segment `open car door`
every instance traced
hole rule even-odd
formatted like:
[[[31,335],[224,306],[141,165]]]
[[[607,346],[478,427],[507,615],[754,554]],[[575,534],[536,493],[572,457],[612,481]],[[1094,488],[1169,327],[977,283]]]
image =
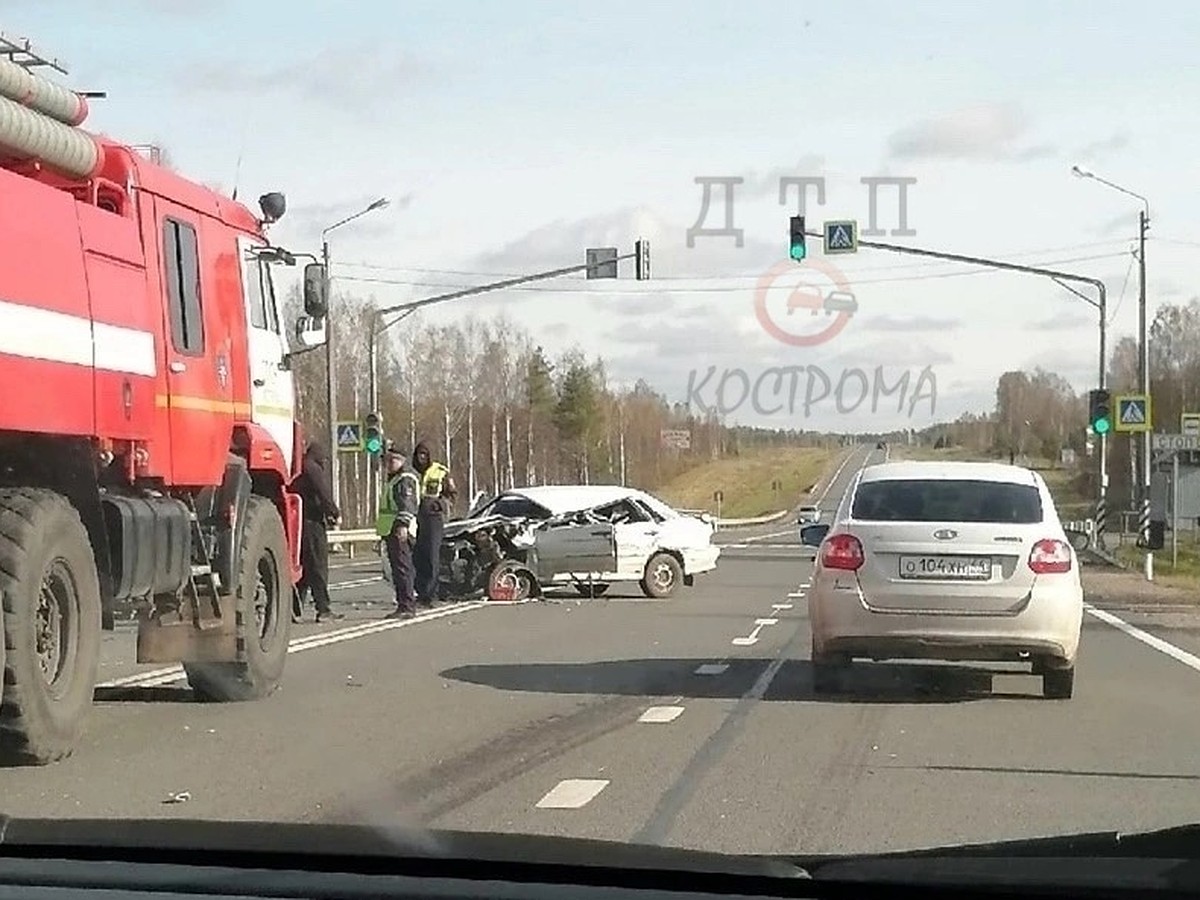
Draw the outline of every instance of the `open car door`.
[[[569,575],[579,580],[585,580],[590,576],[610,576],[616,574],[617,564],[616,538],[613,524],[603,522],[585,522],[549,526],[538,529],[528,556],[529,565],[540,582],[544,584],[561,575]]]

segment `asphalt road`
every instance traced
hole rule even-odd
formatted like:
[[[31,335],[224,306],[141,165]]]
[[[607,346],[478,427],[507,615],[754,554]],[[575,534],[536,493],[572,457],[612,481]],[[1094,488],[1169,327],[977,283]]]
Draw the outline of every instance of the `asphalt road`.
[[[297,627],[285,685],[268,701],[229,705],[195,704],[175,671],[133,666],[131,635],[122,629],[105,644],[105,678],[84,744],[72,758],[52,767],[0,770],[0,811],[17,816],[171,817],[308,821],[367,821],[447,828],[572,835],[740,852],[855,852],[1103,829],[1140,829],[1200,820],[1200,717],[1193,715],[1200,678],[1195,616],[1177,610],[1138,614],[1100,610],[1087,616],[1073,700],[1043,701],[1038,678],[965,666],[863,665],[849,694],[821,698],[812,693],[804,588],[812,559],[788,524],[721,535],[726,548],[717,571],[669,601],[647,602],[634,590],[594,600],[571,597],[520,604],[470,604],[438,610],[411,622],[380,622],[390,604],[370,562],[337,569],[337,601],[349,616],[341,624]],[[864,453],[858,451],[821,504],[831,510]]]

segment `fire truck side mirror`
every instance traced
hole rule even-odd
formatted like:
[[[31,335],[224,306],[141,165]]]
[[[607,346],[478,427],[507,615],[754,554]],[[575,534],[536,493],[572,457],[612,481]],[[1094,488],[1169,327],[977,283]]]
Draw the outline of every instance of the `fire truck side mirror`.
[[[326,295],[326,288],[327,284],[324,267],[318,263],[311,263],[305,266],[304,275],[304,308],[307,315],[316,319],[322,319],[328,314],[328,299]]]

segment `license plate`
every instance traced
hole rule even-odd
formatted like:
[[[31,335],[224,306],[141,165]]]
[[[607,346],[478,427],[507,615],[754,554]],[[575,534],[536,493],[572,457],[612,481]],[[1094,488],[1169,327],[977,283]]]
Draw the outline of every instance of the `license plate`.
[[[987,557],[935,556],[901,556],[899,562],[899,573],[901,578],[920,579],[970,580],[989,580],[992,574],[992,559]]]

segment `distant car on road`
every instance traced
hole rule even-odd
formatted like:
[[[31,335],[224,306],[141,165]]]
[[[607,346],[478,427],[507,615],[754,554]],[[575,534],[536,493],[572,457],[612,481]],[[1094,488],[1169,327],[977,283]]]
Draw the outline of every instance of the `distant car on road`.
[[[1027,661],[1043,680],[1043,695],[1054,700],[1071,698],[1082,620],[1083,596],[1077,556],[1063,528],[1050,493],[1040,475],[1026,468],[990,463],[908,461],[869,466],[856,475],[832,522],[803,528],[802,543],[819,547],[808,596],[815,686],[820,692],[834,689],[855,660],[924,659],[951,661]]]
[[[708,516],[681,513],[647,492],[625,487],[594,485],[590,486],[544,486],[510,489],[471,511],[469,518],[450,521],[445,527],[442,557],[444,596],[462,596],[464,588],[478,586],[481,567],[479,547],[490,550],[483,555],[490,560],[496,547],[506,552],[511,561],[532,565],[536,559],[544,585],[574,586],[584,596],[600,596],[614,583],[638,582],[647,598],[670,598],[681,585],[692,586],[695,576],[715,570],[721,547],[712,542],[716,522]]]
[[[876,450],[887,451],[887,443],[883,441],[879,441],[876,445]]]
[[[815,505],[807,505],[799,507],[798,514],[797,524],[802,526],[819,522],[821,518],[821,511],[819,507]]]

